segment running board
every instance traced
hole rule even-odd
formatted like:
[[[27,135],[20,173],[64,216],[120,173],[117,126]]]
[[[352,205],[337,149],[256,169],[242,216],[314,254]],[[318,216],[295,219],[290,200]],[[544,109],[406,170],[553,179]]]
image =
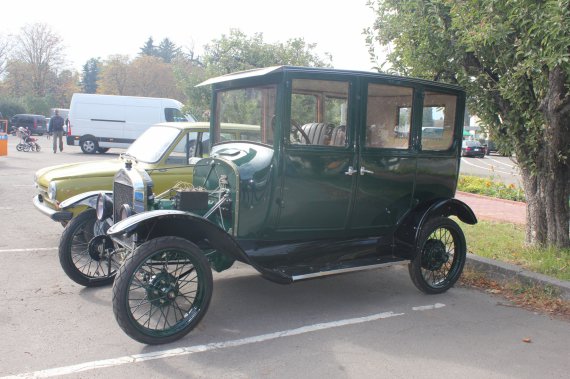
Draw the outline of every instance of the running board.
[[[297,281],[315,278],[320,277],[340,274],[359,271],[370,270],[374,269],[387,267],[400,264],[407,263],[410,261],[408,260],[399,260],[397,261],[363,266],[353,267],[327,271],[323,271],[307,274],[298,275],[294,275],[291,277],[294,282]]]

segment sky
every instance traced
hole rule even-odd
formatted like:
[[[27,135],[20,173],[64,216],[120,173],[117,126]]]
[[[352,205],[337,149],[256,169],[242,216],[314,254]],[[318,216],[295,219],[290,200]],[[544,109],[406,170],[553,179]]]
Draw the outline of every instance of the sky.
[[[134,59],[148,38],[152,37],[156,45],[166,37],[185,50],[192,49],[200,55],[204,45],[229,33],[232,28],[238,29],[251,37],[256,33],[262,33],[265,43],[285,42],[292,38],[303,38],[307,44],[316,43],[315,53],[324,58],[326,53],[332,54],[334,68],[371,71],[371,66],[362,30],[372,25],[375,18],[372,10],[366,6],[366,0],[166,0],[160,1],[138,0],[95,0],[91,1],[77,0],[4,0],[1,7],[0,35],[18,34],[23,26],[40,22],[48,24],[62,39],[66,58],[70,67],[79,71],[89,58],[104,58],[116,54],[125,54]]]

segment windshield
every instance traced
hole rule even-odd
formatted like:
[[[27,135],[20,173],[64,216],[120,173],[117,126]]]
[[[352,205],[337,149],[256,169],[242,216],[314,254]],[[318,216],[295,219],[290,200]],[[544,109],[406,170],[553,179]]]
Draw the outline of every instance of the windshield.
[[[214,143],[229,141],[247,141],[260,142],[266,144],[273,144],[273,131],[276,103],[276,96],[277,90],[275,85],[265,85],[267,86],[251,87],[222,91],[217,94],[217,99],[215,121],[214,125],[215,129]]]
[[[153,163],[158,161],[177,138],[180,132],[180,130],[176,128],[160,126],[153,126],[148,129],[135,140],[132,145],[128,148],[127,153],[132,156],[138,161],[149,163]]]

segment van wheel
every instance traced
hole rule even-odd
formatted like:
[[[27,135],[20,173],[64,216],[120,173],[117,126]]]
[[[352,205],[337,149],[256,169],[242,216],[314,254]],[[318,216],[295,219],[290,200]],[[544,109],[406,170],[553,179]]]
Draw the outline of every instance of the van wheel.
[[[97,152],[98,148],[98,144],[96,140],[89,138],[87,138],[82,140],[80,146],[83,153],[90,154],[94,154]]]
[[[109,149],[110,148],[99,148],[97,149],[98,153],[102,154],[106,153]]]

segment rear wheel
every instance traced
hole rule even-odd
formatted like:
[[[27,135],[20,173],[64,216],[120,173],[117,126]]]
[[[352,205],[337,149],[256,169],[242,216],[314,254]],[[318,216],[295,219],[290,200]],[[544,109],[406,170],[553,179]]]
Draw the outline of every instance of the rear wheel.
[[[98,148],[98,142],[94,139],[90,137],[81,140],[80,145],[82,152],[88,154],[94,154],[97,152]]]
[[[427,222],[422,228],[420,239],[418,242],[418,251],[415,258],[409,265],[409,272],[412,280],[415,286],[422,291],[429,294],[441,293],[446,291],[454,285],[461,275],[466,259],[466,244],[464,235],[461,229],[457,223],[450,219],[443,217],[438,217]]]
[[[97,220],[95,209],[89,209],[71,220],[66,227],[60,240],[59,249],[59,258],[61,266],[70,279],[81,285],[88,287],[104,286],[112,283],[120,263],[119,254],[115,253],[109,258],[110,251],[115,252],[113,244],[105,234],[108,224]]]
[[[148,344],[159,344],[172,342],[186,335],[198,324],[207,311],[212,294],[213,286],[212,274],[208,261],[202,251],[194,244],[184,239],[176,237],[160,237],[142,244],[127,259],[120,269],[113,286],[113,309],[116,320],[125,333],[137,341]]]

